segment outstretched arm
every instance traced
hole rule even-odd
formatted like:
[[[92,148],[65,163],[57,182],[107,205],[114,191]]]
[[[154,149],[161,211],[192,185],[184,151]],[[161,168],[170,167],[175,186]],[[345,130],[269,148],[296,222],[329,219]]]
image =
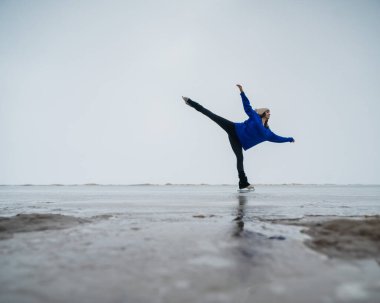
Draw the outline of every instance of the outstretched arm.
[[[257,116],[257,114],[252,108],[250,104],[250,102],[246,96],[241,85],[237,84],[238,89],[239,87],[241,97],[242,99],[244,109],[246,113],[249,117],[254,117],[255,113]]]
[[[276,143],[281,143],[290,142],[294,143],[295,142],[294,138],[290,137],[282,137],[277,135],[270,130],[269,131],[269,136],[267,138],[268,141]]]

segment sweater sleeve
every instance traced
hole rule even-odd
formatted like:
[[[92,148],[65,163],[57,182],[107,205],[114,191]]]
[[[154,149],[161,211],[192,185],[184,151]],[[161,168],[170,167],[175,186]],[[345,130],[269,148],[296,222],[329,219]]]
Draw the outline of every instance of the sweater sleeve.
[[[269,134],[267,138],[267,140],[271,142],[278,143],[292,142],[295,140],[291,137],[282,137],[277,135],[270,130],[269,129]]]
[[[252,108],[250,104],[250,102],[246,96],[244,92],[241,92],[240,94],[241,96],[244,109],[247,115],[252,118],[256,115],[258,116],[258,115]]]

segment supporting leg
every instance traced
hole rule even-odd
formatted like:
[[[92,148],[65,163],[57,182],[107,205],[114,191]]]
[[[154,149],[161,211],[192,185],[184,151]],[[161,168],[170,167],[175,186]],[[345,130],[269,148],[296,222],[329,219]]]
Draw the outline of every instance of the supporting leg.
[[[232,148],[236,156],[237,160],[237,167],[239,179],[239,189],[244,188],[250,185],[250,184],[244,171],[243,162],[244,158],[243,157],[243,150],[240,142],[236,134],[234,133],[230,133],[229,136],[229,140]]]

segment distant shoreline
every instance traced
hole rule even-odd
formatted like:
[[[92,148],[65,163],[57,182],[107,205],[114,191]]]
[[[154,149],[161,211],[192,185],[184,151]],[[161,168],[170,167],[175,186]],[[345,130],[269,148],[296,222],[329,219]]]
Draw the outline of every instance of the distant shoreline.
[[[118,186],[235,186],[235,184],[217,184],[195,183],[184,184],[178,183],[168,183],[160,184],[152,183],[130,184],[109,184],[87,183],[82,184],[0,184],[0,186],[20,186],[24,187],[43,186],[50,186],[54,187],[63,186]],[[324,184],[320,183],[278,183],[268,184],[262,183],[264,184],[255,184],[255,186],[333,186],[360,186],[375,187],[380,186],[380,184],[336,184],[328,183]]]

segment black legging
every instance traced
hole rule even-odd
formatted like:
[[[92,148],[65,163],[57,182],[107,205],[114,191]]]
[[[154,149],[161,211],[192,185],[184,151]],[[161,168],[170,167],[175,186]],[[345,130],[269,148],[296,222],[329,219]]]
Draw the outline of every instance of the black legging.
[[[213,113],[198,103],[192,100],[188,100],[188,104],[195,109],[208,117],[215,122],[222,128],[227,132],[230,143],[233,150],[236,156],[237,160],[237,167],[239,178],[239,187],[242,188],[250,185],[245,174],[243,164],[243,151],[242,146],[236,133],[234,123],[228,120]]]

